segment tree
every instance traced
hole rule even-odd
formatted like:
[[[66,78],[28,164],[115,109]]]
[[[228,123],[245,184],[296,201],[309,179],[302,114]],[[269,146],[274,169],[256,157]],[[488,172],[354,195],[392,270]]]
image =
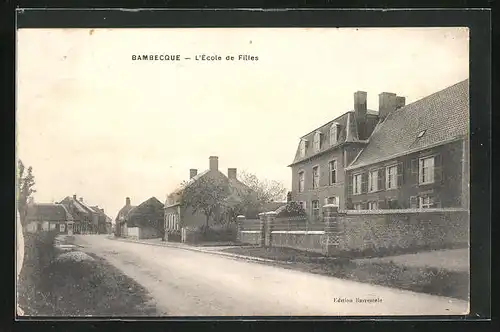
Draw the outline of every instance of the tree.
[[[19,158],[18,163],[18,168],[17,191],[18,209],[20,214],[21,224],[24,226],[26,223],[27,211],[28,201],[32,194],[36,192],[34,188],[35,184],[35,179],[33,174],[33,170],[31,166],[26,169],[22,161]]]
[[[252,215],[258,214],[267,203],[283,201],[286,199],[287,191],[283,184],[278,181],[265,179],[260,179],[254,174],[243,171],[240,177],[242,183],[246,185],[250,190],[247,194],[243,195],[241,205],[240,203],[239,209],[241,214]]]
[[[215,220],[218,215],[222,213],[226,206],[226,200],[231,193],[227,182],[213,177],[202,177],[193,182],[185,182],[182,184],[183,190],[181,201],[181,206],[192,209],[193,214],[199,212],[203,213],[206,219],[206,228],[208,228],[210,220],[211,219]]]

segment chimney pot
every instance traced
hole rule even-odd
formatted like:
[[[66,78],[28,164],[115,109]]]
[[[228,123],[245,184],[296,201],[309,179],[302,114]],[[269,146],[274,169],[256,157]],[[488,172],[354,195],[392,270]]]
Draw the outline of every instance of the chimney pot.
[[[397,96],[396,99],[396,109],[400,108],[405,106],[405,97]]]
[[[209,159],[209,169],[212,171],[218,171],[218,157],[216,156],[210,156]]]
[[[73,196],[74,201],[75,200],[77,200],[77,196],[75,193]]]
[[[356,113],[362,112],[366,112],[367,108],[367,92],[363,91],[358,91],[354,93],[354,109]]]
[[[379,94],[379,117],[384,120],[387,116],[387,115],[393,111],[397,108],[397,95],[394,93],[387,92],[383,92]]]
[[[83,202],[83,197],[80,197],[80,201]]]
[[[237,179],[237,169],[235,168],[228,168],[228,178],[231,179]]]
[[[126,197],[126,204],[127,206],[131,205],[131,202],[129,197]]]
[[[197,175],[197,169],[190,169],[190,173],[189,177],[190,179]]]

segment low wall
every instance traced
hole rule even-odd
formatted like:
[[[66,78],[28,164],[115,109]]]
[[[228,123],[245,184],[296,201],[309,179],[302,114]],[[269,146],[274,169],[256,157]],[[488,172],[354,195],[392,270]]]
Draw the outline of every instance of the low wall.
[[[277,247],[288,247],[307,251],[320,252],[320,253],[324,251],[324,231],[272,231],[272,246]]]
[[[424,210],[406,209],[401,210],[359,211],[345,211],[340,213],[337,218],[338,224],[338,250],[345,252],[376,252],[416,248],[430,248],[435,249],[459,246],[467,246],[469,241],[469,212],[461,209],[428,209]]]
[[[127,227],[127,231],[125,236],[126,236],[133,239],[139,239],[139,228],[137,227]]]

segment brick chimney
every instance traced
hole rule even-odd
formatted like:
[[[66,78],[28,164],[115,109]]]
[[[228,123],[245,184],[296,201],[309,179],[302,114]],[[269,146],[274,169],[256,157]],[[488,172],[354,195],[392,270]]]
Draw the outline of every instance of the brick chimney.
[[[366,129],[367,107],[367,93],[363,91],[358,91],[354,93],[354,110],[358,134],[358,139],[366,139]]]
[[[384,120],[387,116],[387,115],[393,111],[397,108],[397,95],[394,93],[387,92],[383,92],[379,94],[379,116],[381,120]]]
[[[235,168],[228,168],[228,178],[231,179],[237,179],[237,169]]]
[[[126,197],[126,206],[130,206],[131,204],[130,198],[128,197]]]
[[[190,179],[197,175],[197,169],[190,169],[190,173],[189,177]]]
[[[73,200],[77,200],[77,196],[75,193],[73,196]]]
[[[210,171],[218,171],[218,157],[216,156],[210,156],[209,159],[209,167]]]

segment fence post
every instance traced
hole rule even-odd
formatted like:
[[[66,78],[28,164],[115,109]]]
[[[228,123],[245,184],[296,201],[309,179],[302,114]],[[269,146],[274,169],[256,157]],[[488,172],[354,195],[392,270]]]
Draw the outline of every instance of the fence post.
[[[266,215],[263,211],[263,213],[259,213],[260,225],[260,240],[259,238],[260,243],[260,247],[265,247],[266,243],[265,241],[266,239],[266,225],[267,221],[266,219]]]
[[[339,221],[338,206],[333,204],[328,204],[323,206],[324,212],[325,232],[324,236],[325,236],[323,248],[324,253],[329,256],[334,255],[339,252],[340,235]]]
[[[239,215],[235,218],[237,219],[237,229],[236,240],[239,242],[241,242],[241,233],[243,229],[243,223],[245,219],[245,216],[243,215]]]
[[[266,237],[265,242],[266,246],[271,247],[272,245],[272,234],[274,221],[277,213],[273,211],[266,213],[267,226],[266,233]]]

